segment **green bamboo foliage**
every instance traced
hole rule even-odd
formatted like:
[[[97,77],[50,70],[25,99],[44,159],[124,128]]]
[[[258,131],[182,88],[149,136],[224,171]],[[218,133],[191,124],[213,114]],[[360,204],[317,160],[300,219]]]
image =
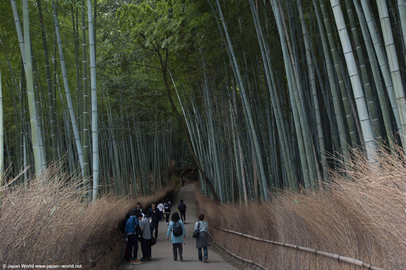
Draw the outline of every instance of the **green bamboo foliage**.
[[[392,152],[401,144],[396,138],[404,139],[404,80],[403,68],[405,56],[405,1],[330,0],[244,1],[235,4],[216,0],[212,8],[216,22],[204,25],[212,30],[205,38],[215,38],[206,44],[197,34],[191,46],[200,44],[196,54],[192,49],[187,57],[196,60],[191,70],[183,70],[183,61],[176,46],[178,31],[173,40],[163,46],[171,71],[169,75],[178,98],[174,106],[182,110],[181,120],[191,141],[179,134],[179,122],[173,121],[162,99],[162,84],[156,80],[154,70],[143,67],[142,73],[121,64],[129,46],[117,47],[117,54],[109,51],[114,42],[108,35],[123,35],[100,29],[99,53],[101,70],[96,78],[96,6],[106,12],[106,3],[80,0],[84,8],[63,5],[58,19],[54,0],[52,16],[46,12],[45,2],[24,0],[24,16],[28,10],[28,2],[39,9],[35,27],[24,20],[24,27],[31,27],[42,40],[29,41],[30,32],[22,33],[17,10],[18,2],[11,0],[16,32],[12,46],[2,38],[2,59],[9,69],[2,71],[3,80],[11,91],[6,101],[11,100],[5,119],[12,119],[16,124],[5,124],[7,130],[0,130],[0,140],[4,133],[3,165],[14,164],[10,174],[16,175],[20,167],[28,167],[39,159],[41,166],[28,170],[24,176],[25,180],[52,159],[61,163],[61,173],[80,174],[94,182],[86,186],[89,199],[96,200],[101,193],[135,198],[153,193],[160,187],[169,183],[173,161],[180,167],[199,163],[201,187],[204,194],[218,196],[222,202],[232,201],[248,205],[250,201],[268,199],[268,191],[278,193],[280,189],[299,190],[302,186],[309,190],[322,189],[330,171],[351,163],[350,148],[355,149],[360,145],[374,147],[374,140],[389,146]],[[137,63],[152,65],[153,61],[135,44],[129,43]],[[103,87],[103,106],[98,111],[97,87]],[[56,22],[55,33],[47,31],[50,18]],[[103,16],[100,26],[115,27]],[[55,52],[49,52],[48,46],[55,36]],[[22,56],[22,65],[16,63],[18,46]],[[44,151],[36,154],[36,148],[41,149],[40,138],[44,141]],[[61,65],[57,69],[56,50],[60,53]],[[76,83],[75,91],[69,93],[67,85]],[[110,64],[117,65],[117,69],[109,74]],[[59,29],[57,19],[61,20],[65,29]],[[31,112],[38,116],[33,126]],[[368,151],[369,159],[373,161],[374,151]],[[119,97],[118,92],[125,92],[125,97]],[[5,26],[5,36],[11,31]],[[50,74],[54,64],[54,77]],[[67,58],[63,59],[62,48]]]

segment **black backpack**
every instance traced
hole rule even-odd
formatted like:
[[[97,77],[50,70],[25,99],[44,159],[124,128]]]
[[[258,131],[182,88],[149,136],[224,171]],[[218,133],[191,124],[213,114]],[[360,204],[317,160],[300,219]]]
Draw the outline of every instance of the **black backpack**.
[[[142,235],[142,231],[139,225],[135,224],[135,225],[133,232],[133,234],[135,234],[137,238],[140,238]],[[134,224],[135,222],[135,217],[133,217],[134,221]]]
[[[166,213],[170,213],[170,210],[169,203],[166,203],[164,206],[164,212]]]
[[[182,235],[182,233],[183,233],[181,224],[177,221],[175,222],[174,222],[172,230],[174,236],[177,237]]]
[[[181,203],[178,207],[179,210],[182,211],[186,211],[186,205],[183,203]]]

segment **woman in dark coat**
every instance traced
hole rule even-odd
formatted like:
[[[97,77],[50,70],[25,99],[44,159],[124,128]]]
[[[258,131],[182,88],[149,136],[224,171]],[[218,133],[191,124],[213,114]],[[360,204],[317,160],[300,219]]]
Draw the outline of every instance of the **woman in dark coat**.
[[[205,215],[201,214],[198,217],[199,221],[195,222],[194,230],[199,230],[199,236],[196,240],[196,247],[198,250],[198,255],[199,261],[207,262],[208,256],[208,250],[207,248],[210,244],[208,240],[208,223],[205,221],[203,221]],[[202,256],[202,249],[203,247],[204,256]]]

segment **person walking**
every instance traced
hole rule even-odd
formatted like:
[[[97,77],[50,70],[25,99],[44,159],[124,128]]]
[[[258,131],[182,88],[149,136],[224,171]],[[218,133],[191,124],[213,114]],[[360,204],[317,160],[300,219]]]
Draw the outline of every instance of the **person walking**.
[[[160,219],[161,221],[164,217],[164,205],[163,201],[160,201],[158,205],[157,204],[157,209],[159,210],[161,215],[161,219]]]
[[[155,231],[155,239],[157,239],[158,234],[158,230],[159,222],[161,219],[162,214],[161,213],[156,206],[156,204],[154,203],[152,203],[151,207],[149,210],[149,216],[152,220],[152,226],[151,233],[152,235]]]
[[[183,199],[181,199],[180,202],[179,206],[178,204],[178,209],[180,213],[181,217],[185,224],[186,224],[186,218],[185,214],[187,206],[186,208],[186,204],[183,203]]]
[[[199,235],[197,239],[196,237],[196,247],[198,250],[198,255],[199,261],[203,261],[205,263],[207,262],[208,256],[208,250],[207,248],[210,244],[208,240],[208,224],[204,219],[204,214],[199,214],[198,219],[200,220],[195,223],[194,230],[199,230]],[[202,257],[202,247],[203,249],[204,254]]]
[[[128,256],[130,259],[130,263],[133,264],[141,264],[141,261],[137,260],[138,246],[138,237],[136,231],[136,227],[139,226],[139,222],[135,211],[133,211],[127,221],[125,227],[125,233],[127,234],[128,242]],[[134,255],[133,253],[134,250]]]
[[[170,235],[171,237],[171,241],[173,248],[173,253],[174,259],[176,262],[178,253],[179,253],[179,257],[182,262],[183,260],[183,255],[182,257],[183,249],[182,245],[183,243],[183,238],[186,238],[186,233],[183,221],[180,218],[178,213],[174,212],[172,216],[172,220],[170,221],[167,233],[167,240],[169,240]]]
[[[170,201],[169,201],[165,203],[164,206],[164,211],[166,218],[166,224],[168,227],[169,223],[169,216],[171,212],[171,207],[172,205]]]
[[[151,236],[150,223],[148,218],[144,216],[140,213],[137,213],[137,217],[139,222],[139,225],[142,231],[141,243],[141,247],[143,256],[140,261],[150,261],[151,259]]]

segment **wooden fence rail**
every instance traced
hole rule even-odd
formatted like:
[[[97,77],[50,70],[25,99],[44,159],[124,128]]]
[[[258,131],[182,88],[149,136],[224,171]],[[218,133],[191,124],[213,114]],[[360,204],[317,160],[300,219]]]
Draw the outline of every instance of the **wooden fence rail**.
[[[312,253],[337,260],[339,262],[344,262],[350,264],[355,265],[366,268],[372,270],[386,270],[382,268],[368,264],[362,261],[344,256],[315,249],[296,245],[285,243],[264,239],[259,238],[254,236],[222,228],[214,227],[215,229],[248,238],[254,240],[271,244],[299,250],[306,252]],[[221,247],[223,249],[227,252],[236,257],[242,259],[238,256],[232,253]],[[262,268],[266,269],[266,268],[255,263],[254,264]],[[244,259],[242,260],[244,261],[252,263],[251,261]]]

